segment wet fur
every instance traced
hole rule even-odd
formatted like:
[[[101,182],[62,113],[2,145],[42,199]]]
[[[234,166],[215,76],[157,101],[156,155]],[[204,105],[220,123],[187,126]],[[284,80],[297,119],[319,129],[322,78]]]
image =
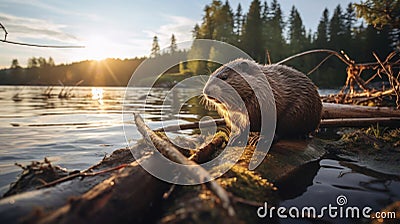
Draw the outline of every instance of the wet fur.
[[[252,61],[243,59],[238,59],[222,66],[214,72],[211,76],[203,90],[205,97],[204,103],[211,108],[215,108],[221,116],[223,116],[229,126],[236,126],[240,129],[250,125],[250,131],[260,131],[261,127],[261,114],[264,109],[260,107],[256,96],[249,84],[250,83],[255,87],[254,91],[258,92],[264,106],[272,106],[271,100],[275,99],[277,122],[276,131],[276,135],[280,137],[291,137],[307,135],[317,129],[319,125],[321,116],[322,104],[316,87],[309,78],[302,73],[292,68],[282,65],[260,65]],[[208,93],[212,92],[217,84],[215,78],[221,79],[234,88],[240,96],[245,104],[249,115],[250,124],[242,111],[238,111],[236,107],[237,102],[232,98],[232,93],[226,88],[222,89],[221,99],[208,98]],[[273,97],[269,95],[268,87],[267,80],[272,90]],[[229,113],[231,113],[232,120],[229,119]]]

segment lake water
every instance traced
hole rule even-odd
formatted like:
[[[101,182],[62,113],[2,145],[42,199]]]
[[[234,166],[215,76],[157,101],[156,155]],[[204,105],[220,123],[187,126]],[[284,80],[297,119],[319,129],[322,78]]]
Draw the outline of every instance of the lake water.
[[[69,169],[85,169],[101,160],[105,155],[128,145],[124,133],[122,111],[125,93],[125,87],[77,87],[73,89],[68,88],[73,96],[69,98],[59,98],[58,95],[63,87],[53,87],[50,98],[44,94],[48,88],[40,86],[0,86],[0,195],[7,190],[10,183],[16,180],[22,170],[13,163],[19,163],[25,165],[33,161],[42,161],[46,157],[56,164]],[[162,126],[161,117],[168,119],[164,124],[173,124],[197,120],[206,113],[215,117],[216,113],[208,112],[197,103],[199,98],[195,97],[182,106],[179,117],[172,113],[166,114],[161,111],[163,100],[167,92],[162,89],[153,89],[145,105],[145,98],[149,89],[136,88],[129,92],[129,99],[126,104],[130,111],[138,111],[146,118],[150,127],[155,128]],[[190,95],[190,89],[182,89],[177,94],[181,97],[186,97]],[[129,135],[129,144],[134,144],[137,139],[142,137],[138,135],[134,136]],[[132,120],[124,121],[128,127],[135,129]]]
[[[103,157],[116,149],[126,147],[127,145],[123,128],[123,124],[135,129],[132,120],[123,120],[122,111],[124,99],[125,88],[119,87],[77,87],[72,90],[73,97],[64,99],[57,96],[63,87],[54,87],[50,98],[44,95],[47,87],[24,86],[0,86],[0,195],[7,190],[10,183],[16,180],[22,170],[13,163],[27,164],[33,161],[43,161],[44,156],[56,164],[66,168],[82,170],[100,161]],[[305,166],[306,173],[302,171],[292,179],[285,180],[280,185],[284,206],[303,206],[314,203],[318,206],[324,206],[328,202],[334,204],[337,196],[341,194],[348,196],[349,202],[361,205],[369,205],[378,210],[394,201],[400,200],[400,181],[371,176],[351,170],[345,161],[338,161],[329,157]],[[192,98],[181,107],[174,109],[172,101],[168,105],[172,111],[167,113],[161,111],[164,96],[167,91],[155,88],[145,105],[144,100],[149,90],[137,88],[129,92],[129,100],[125,102],[130,111],[138,111],[143,115],[151,128],[162,127],[161,118],[165,118],[169,124],[199,120],[204,115],[218,117],[216,113],[206,111],[198,102],[198,98]],[[191,94],[190,89],[182,90],[174,97],[183,98],[190,98]],[[142,136],[128,136],[129,142],[133,143]],[[303,183],[297,180],[296,176],[301,176],[303,181],[307,175],[307,181]],[[347,175],[339,178],[339,174],[343,171],[350,171]],[[333,90],[321,91],[321,94],[333,93]]]

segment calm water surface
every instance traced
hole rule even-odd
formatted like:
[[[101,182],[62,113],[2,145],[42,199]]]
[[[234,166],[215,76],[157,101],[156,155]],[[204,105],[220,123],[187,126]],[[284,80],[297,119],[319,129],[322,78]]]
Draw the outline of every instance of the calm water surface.
[[[25,165],[33,161],[42,161],[45,156],[56,164],[69,169],[85,169],[101,160],[105,155],[110,153],[116,149],[126,147],[127,145],[123,129],[122,106],[124,100],[125,88],[119,87],[104,87],[100,88],[84,87],[76,87],[70,92],[74,95],[67,99],[59,98],[58,94],[62,88],[57,86],[52,90],[50,99],[43,94],[48,87],[22,86],[0,86],[0,195],[6,191],[10,182],[15,181],[21,169],[13,164],[17,162]],[[172,123],[196,120],[198,116],[192,114],[201,114],[204,109],[199,107],[186,104],[181,108],[181,115],[177,117],[166,114],[161,114],[160,109],[166,91],[161,90],[154,90],[145,107],[144,100],[149,90],[139,88],[131,91],[128,103],[130,110],[141,112],[152,128],[161,127],[160,116],[167,116],[170,121],[165,123]],[[130,143],[134,143],[140,136],[129,136]],[[178,93],[183,96],[191,93]],[[15,94],[19,94],[17,98],[12,99]],[[127,121],[128,125],[133,125],[131,121]]]

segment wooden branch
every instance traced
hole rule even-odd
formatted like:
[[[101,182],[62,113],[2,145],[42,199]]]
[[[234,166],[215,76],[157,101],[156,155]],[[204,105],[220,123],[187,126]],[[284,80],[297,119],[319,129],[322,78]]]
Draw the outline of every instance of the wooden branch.
[[[46,45],[34,44],[18,42],[5,40],[0,40],[0,42],[8,43],[9,44],[20,45],[34,47],[51,48],[85,48],[85,46],[81,46],[65,45]]]
[[[162,153],[164,156],[173,161],[187,166],[189,172],[201,180],[208,179],[212,179],[209,173],[203,168],[196,163],[192,161],[187,158],[182,154],[170,143],[165,141],[154,132],[145,124],[143,120],[139,114],[134,113],[134,117],[136,125],[139,131],[147,141],[151,141],[160,153]],[[220,186],[215,180],[213,180],[206,184],[214,194],[221,200],[221,204],[223,208],[227,211],[228,215],[232,216],[236,215],[233,207],[231,204],[229,196],[225,189]]]
[[[224,135],[218,134],[214,136],[211,142],[200,148],[199,148],[197,152],[189,157],[189,160],[195,161],[197,163],[203,163],[209,160],[210,160],[212,154],[216,152],[216,150],[221,149],[222,145],[227,142],[227,140]]]
[[[335,51],[327,49],[314,49],[316,50],[311,50],[299,53],[295,55],[289,57],[285,59],[278,62],[277,64],[282,64],[295,58],[309,54],[316,53],[326,53],[334,55],[340,59],[342,61],[349,66],[350,66],[355,62],[350,61],[345,57],[341,54]]]
[[[54,186],[58,184],[66,181],[71,180],[78,177],[83,177],[94,176],[117,170],[124,168],[129,164],[122,164],[120,165],[96,172],[90,173],[92,172],[81,172],[66,176],[61,178],[45,184],[41,186],[37,187],[37,189],[40,189]]]
[[[347,118],[362,118],[385,117],[400,117],[400,111],[392,108],[384,107],[372,107],[352,105],[348,105],[328,103],[323,103],[322,118],[323,119]]]
[[[175,131],[191,129],[195,129],[199,128],[199,122],[192,122],[194,123],[190,123],[175,125],[168,126],[166,127],[162,127],[154,130],[154,132],[175,132]],[[225,123],[224,119],[214,119],[216,120],[206,121],[202,122],[202,126],[205,127],[209,127],[214,125],[219,126],[225,125]]]
[[[353,118],[333,119],[329,119],[321,120],[320,127],[322,128],[343,127],[369,127],[372,125],[380,124],[378,125],[386,127],[391,127],[395,128],[400,127],[400,117],[381,117],[379,118]]]

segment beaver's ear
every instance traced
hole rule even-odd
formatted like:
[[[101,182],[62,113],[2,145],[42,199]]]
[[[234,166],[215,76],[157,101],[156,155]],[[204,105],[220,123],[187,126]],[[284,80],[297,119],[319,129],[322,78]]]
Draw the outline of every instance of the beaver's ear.
[[[245,61],[244,61],[240,63],[240,67],[242,71],[248,73],[249,69],[249,64]]]

